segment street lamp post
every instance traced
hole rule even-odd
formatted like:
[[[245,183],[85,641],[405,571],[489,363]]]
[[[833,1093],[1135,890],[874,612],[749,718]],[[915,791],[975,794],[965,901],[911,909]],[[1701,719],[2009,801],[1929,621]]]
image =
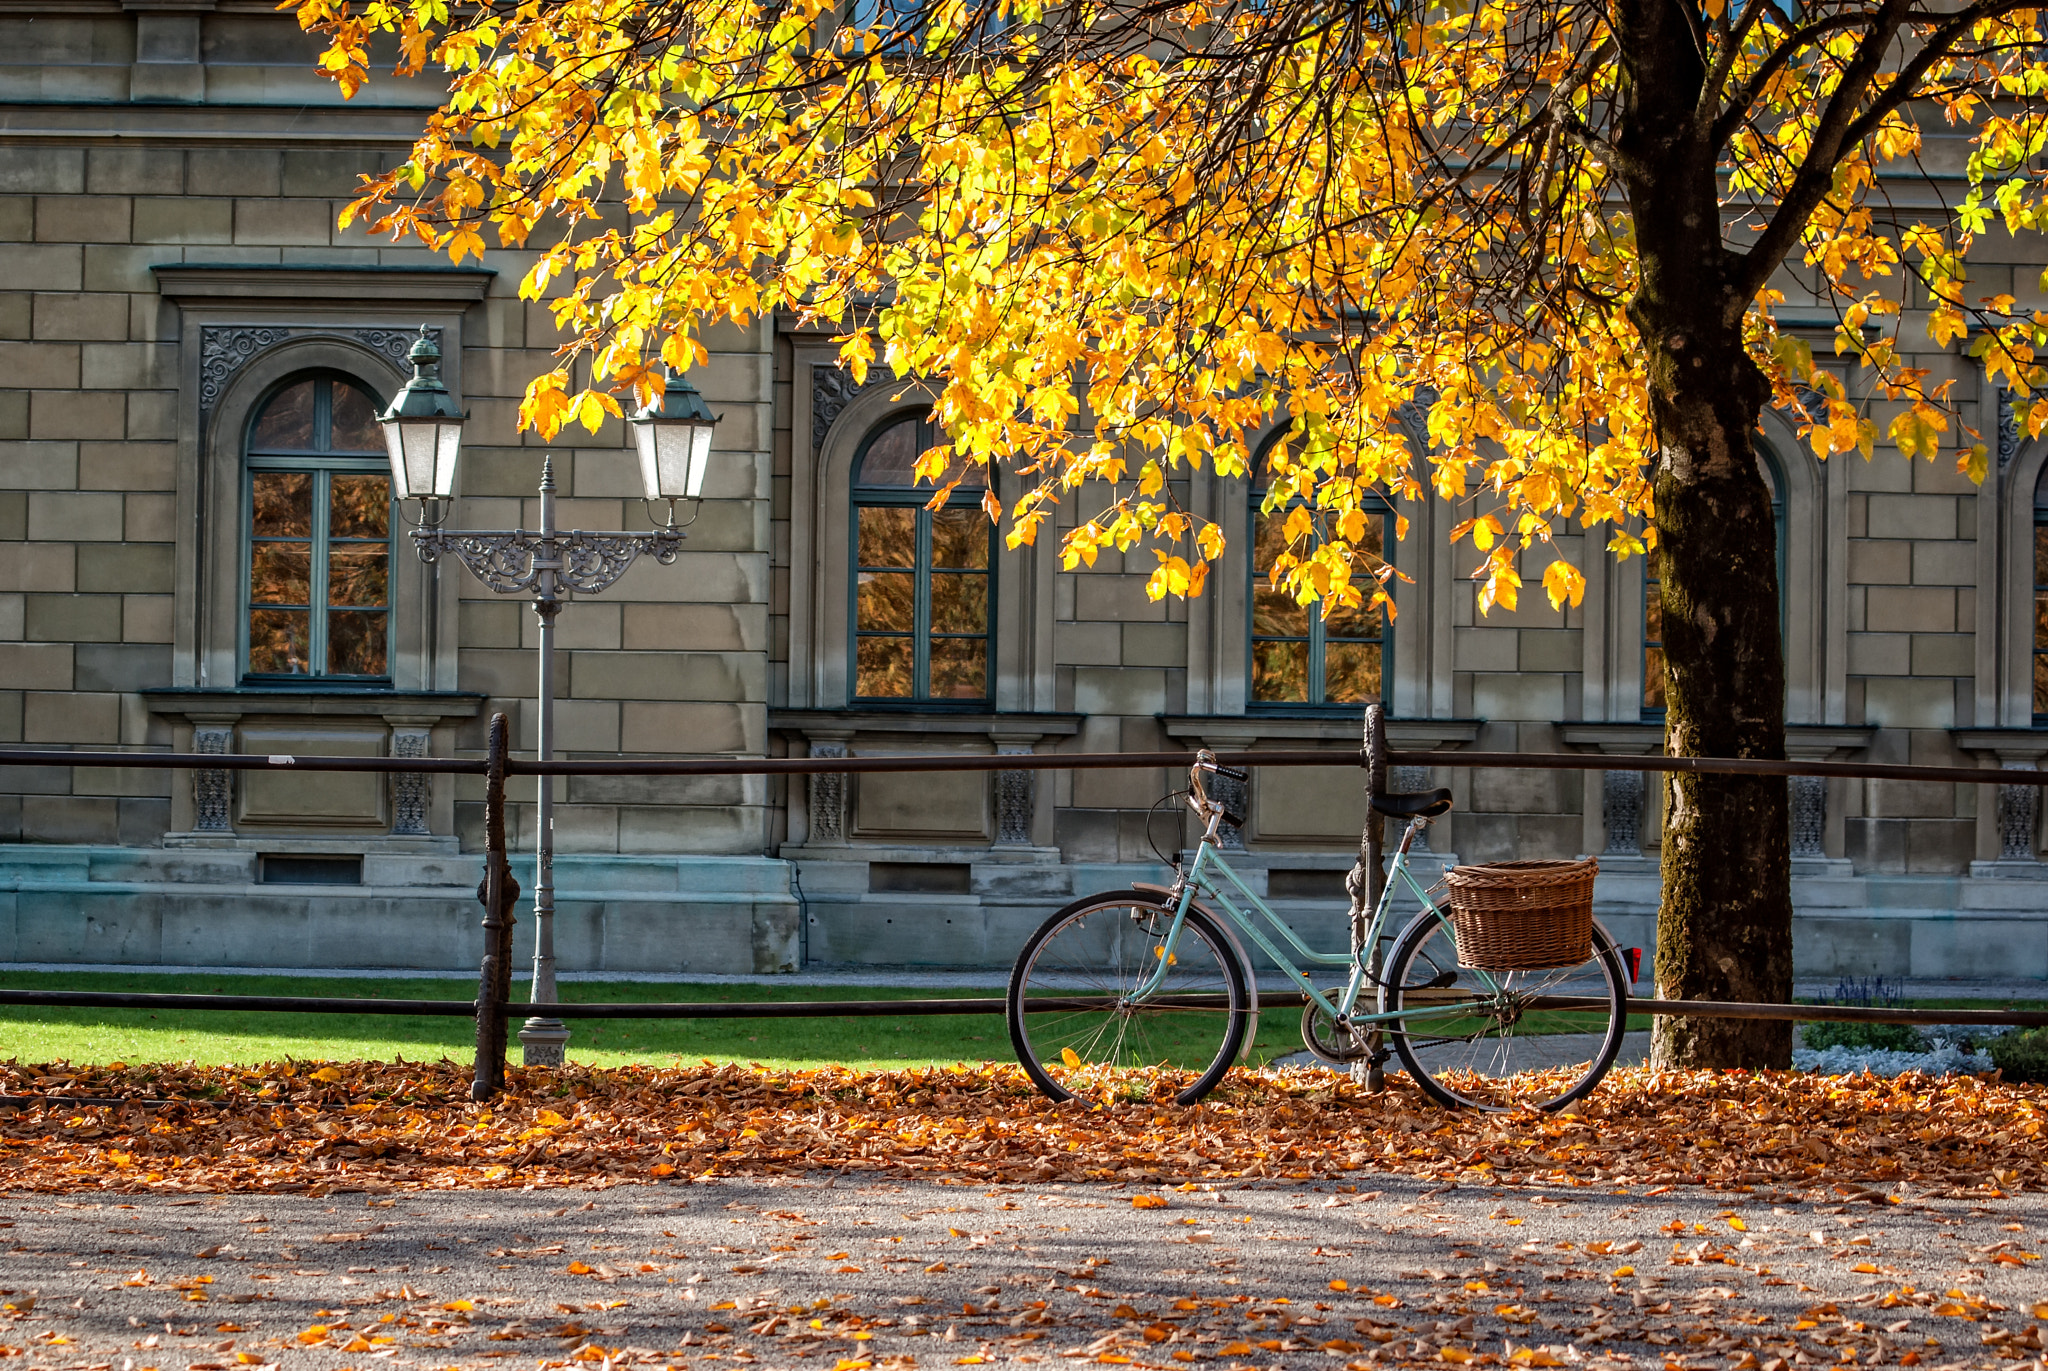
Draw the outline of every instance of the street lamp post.
[[[530,594],[538,625],[536,755],[543,762],[553,757],[554,625],[563,592],[597,595],[618,581],[643,553],[666,565],[675,563],[685,534],[674,518],[677,499],[699,500],[716,419],[687,380],[671,370],[663,397],[631,418],[646,502],[667,501],[667,526],[647,533],[558,531],[551,457],[543,459],[539,530],[457,531],[441,527],[454,486],[463,419],[439,378],[440,352],[424,328],[409,353],[415,373],[381,419],[391,463],[395,498],[421,501],[422,519],[411,535],[423,563],[451,554],[495,594]],[[537,777],[534,976],[530,998],[535,1007],[558,1004],[553,937],[553,777]],[[571,1031],[559,1019],[537,1014],[519,1032],[525,1065],[561,1065]]]

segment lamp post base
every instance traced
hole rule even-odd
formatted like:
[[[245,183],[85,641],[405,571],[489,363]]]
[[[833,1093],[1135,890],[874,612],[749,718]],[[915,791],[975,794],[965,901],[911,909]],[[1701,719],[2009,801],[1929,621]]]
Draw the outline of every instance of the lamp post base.
[[[537,1018],[528,1020],[519,1031],[518,1036],[522,1049],[522,1063],[526,1066],[560,1066],[565,1063],[566,1049],[572,1031],[559,1020]]]

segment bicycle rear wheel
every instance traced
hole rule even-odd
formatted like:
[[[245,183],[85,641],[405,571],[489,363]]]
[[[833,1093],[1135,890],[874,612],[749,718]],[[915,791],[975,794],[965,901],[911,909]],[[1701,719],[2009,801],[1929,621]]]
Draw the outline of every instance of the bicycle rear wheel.
[[[1158,1069],[1176,1073],[1176,1102],[1190,1104],[1215,1088],[1242,1047],[1251,1017],[1249,981],[1230,941],[1207,915],[1190,908],[1170,955],[1163,942],[1173,923],[1173,911],[1147,895],[1119,891],[1082,899],[1053,915],[1028,940],[1013,969],[1007,993],[1007,1018],[1017,1058],[1038,1089],[1052,1099],[1149,1096]],[[1165,955],[1172,958],[1160,986],[1142,1001],[1130,1000]]]
[[[1460,967],[1449,921],[1426,909],[1401,933],[1387,962],[1379,1000],[1382,1012],[1411,1011],[1385,1030],[1403,1066],[1426,1094],[1447,1107],[1558,1109],[1590,1092],[1614,1063],[1626,1028],[1627,979],[1614,943],[1595,925],[1591,957],[1579,964],[1550,970],[1484,973]]]

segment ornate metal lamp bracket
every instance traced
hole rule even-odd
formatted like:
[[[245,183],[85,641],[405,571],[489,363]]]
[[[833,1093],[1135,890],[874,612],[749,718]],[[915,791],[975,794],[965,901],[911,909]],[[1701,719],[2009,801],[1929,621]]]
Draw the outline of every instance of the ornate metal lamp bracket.
[[[554,571],[557,586],[586,595],[599,593],[617,582],[641,555],[650,555],[663,566],[676,562],[684,536],[679,530],[659,530],[649,533],[571,531],[553,535],[538,535],[521,530],[463,532],[421,528],[412,533],[421,561],[432,564],[444,553],[453,555],[481,582],[498,594],[519,594],[538,590],[546,572]]]

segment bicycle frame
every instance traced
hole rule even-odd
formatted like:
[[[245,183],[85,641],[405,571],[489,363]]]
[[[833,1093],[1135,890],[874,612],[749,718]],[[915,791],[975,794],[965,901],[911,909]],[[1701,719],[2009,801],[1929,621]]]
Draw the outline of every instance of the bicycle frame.
[[[1162,942],[1164,950],[1146,981],[1129,996],[1136,1003],[1155,993],[1165,978],[1187,916],[1198,893],[1208,898],[1240,932],[1260,947],[1321,1010],[1341,1025],[1364,1026],[1426,1016],[1427,1010],[1410,1009],[1360,1014],[1355,1012],[1367,981],[1372,979],[1370,950],[1390,934],[1387,927],[1397,888],[1405,884],[1425,912],[1448,924],[1448,918],[1408,869],[1411,844],[1428,820],[1412,820],[1399,843],[1379,902],[1374,910],[1356,958],[1352,953],[1320,953],[1309,947],[1294,929],[1251,890],[1223,856],[1216,840],[1217,820],[1212,818],[1197,846],[1193,859],[1181,871],[1170,893],[1174,918]],[[1315,986],[1311,976],[1286,953],[1232,897],[1241,896],[1303,961],[1319,967],[1350,967],[1350,974],[1335,1001]],[[1489,994],[1498,994],[1500,986],[1484,972],[1474,972]],[[1467,1013],[1468,1004],[1446,1009],[1447,1013]]]

